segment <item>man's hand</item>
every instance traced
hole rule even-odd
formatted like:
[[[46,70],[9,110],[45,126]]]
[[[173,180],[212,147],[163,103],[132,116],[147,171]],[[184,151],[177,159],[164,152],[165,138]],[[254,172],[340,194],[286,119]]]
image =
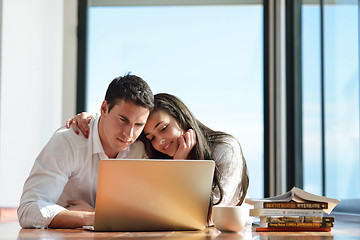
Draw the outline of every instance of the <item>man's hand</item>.
[[[69,211],[65,210],[60,212],[59,212],[53,219],[49,225],[49,228],[81,228],[81,227],[94,224],[94,220],[95,214],[94,212],[78,211]]]
[[[77,134],[81,133],[78,131],[80,130],[86,138],[88,138],[90,129],[89,129],[88,125],[93,117],[91,114],[84,112],[78,114],[77,115],[70,119],[66,122],[66,128],[70,128],[70,125],[72,125],[73,129],[76,134]]]
[[[189,129],[186,133],[178,138],[179,147],[175,153],[173,158],[176,159],[187,159],[188,155],[193,148],[197,142],[196,138],[196,134],[194,130],[193,129]]]
[[[78,228],[87,225],[93,225],[94,223],[94,214],[95,216],[94,209],[90,205],[85,202],[81,200],[69,200],[67,201],[68,205],[64,207],[69,211],[64,210],[64,211],[59,212],[54,218],[49,225],[50,228]]]

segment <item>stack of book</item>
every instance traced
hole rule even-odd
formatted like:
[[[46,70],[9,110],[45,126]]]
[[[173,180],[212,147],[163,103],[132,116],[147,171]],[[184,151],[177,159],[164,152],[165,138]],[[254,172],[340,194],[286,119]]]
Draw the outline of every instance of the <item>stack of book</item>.
[[[320,196],[309,193],[301,189],[295,187],[288,192],[284,194],[269,198],[253,200],[254,209],[250,209],[250,215],[259,219],[254,223],[256,231],[331,231],[335,221],[334,217],[329,215],[340,200]]]

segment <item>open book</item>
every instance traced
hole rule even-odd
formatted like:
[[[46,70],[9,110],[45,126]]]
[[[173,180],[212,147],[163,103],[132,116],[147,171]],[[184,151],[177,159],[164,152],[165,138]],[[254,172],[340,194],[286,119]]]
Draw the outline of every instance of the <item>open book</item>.
[[[294,186],[291,190],[283,194],[272,197],[261,199],[255,199],[251,200],[255,203],[256,202],[288,202],[292,201],[297,202],[323,202],[327,203],[327,208],[323,209],[323,211],[329,214],[340,201],[341,200],[330,198],[329,198],[312,194]]]

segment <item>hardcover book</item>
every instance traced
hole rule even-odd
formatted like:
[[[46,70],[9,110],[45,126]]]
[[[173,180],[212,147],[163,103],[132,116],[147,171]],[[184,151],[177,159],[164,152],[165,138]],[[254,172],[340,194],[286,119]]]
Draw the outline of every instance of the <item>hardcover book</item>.
[[[254,208],[272,208],[291,209],[327,209],[328,207],[328,203],[326,202],[275,202],[257,201],[259,202],[254,202]]]
[[[323,215],[323,210],[318,210],[300,209],[250,209],[250,216],[255,216],[253,217],[260,216],[309,216],[322,217]]]
[[[317,223],[330,222],[334,222],[334,217],[330,216],[323,217],[307,216],[261,216],[260,219],[260,223],[264,222],[283,223],[289,222],[300,223]]]
[[[330,216],[324,216],[325,213],[330,214],[333,209],[339,202],[339,200],[316,195],[307,192],[301,189],[295,187],[283,194],[269,198],[253,200],[254,209],[250,209],[250,216],[259,217],[260,222],[256,223],[254,221],[254,226],[257,226],[255,231],[319,231],[326,232],[331,231],[334,224],[334,217]]]
[[[334,226],[334,223],[330,222],[309,223],[299,222],[282,222],[284,223],[276,222],[263,222],[265,223],[260,222],[259,227],[311,227],[315,228],[324,227],[330,228]]]
[[[329,198],[312,194],[294,186],[291,190],[283,194],[272,197],[261,199],[254,199],[252,200],[254,205],[254,207],[261,208],[265,208],[260,206],[265,204],[266,203],[280,203],[278,202],[290,203],[294,202],[298,203],[302,203],[311,204],[315,202],[322,203],[326,203],[328,207],[324,208],[315,208],[318,209],[323,209],[323,211],[329,214],[330,214],[333,209],[340,201],[337,199]],[[304,209],[306,209],[305,207],[311,205],[302,205]],[[315,205],[311,206],[315,207]],[[319,207],[321,206],[320,204]]]
[[[331,228],[327,228],[325,227],[321,228],[307,227],[264,227],[258,227],[254,230],[257,232],[330,232],[331,230]]]

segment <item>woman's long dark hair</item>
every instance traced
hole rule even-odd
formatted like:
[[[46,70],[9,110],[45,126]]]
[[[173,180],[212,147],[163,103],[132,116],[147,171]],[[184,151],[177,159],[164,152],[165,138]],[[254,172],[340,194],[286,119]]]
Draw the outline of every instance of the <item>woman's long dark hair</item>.
[[[172,95],[164,93],[154,95],[155,106],[151,112],[162,111],[177,120],[183,130],[193,129],[195,131],[197,139],[197,143],[188,155],[188,159],[209,160],[214,160],[213,155],[213,151],[218,143],[229,144],[226,139],[231,138],[236,139],[226,133],[212,130],[197,120],[183,102],[176,97]],[[221,175],[217,167],[215,167],[215,171],[212,189],[212,197],[208,216],[208,220],[210,220],[211,214],[211,206],[219,204],[223,198],[223,189],[220,183]],[[241,151],[242,161],[242,176],[240,193],[238,205],[241,205],[245,198],[249,183],[247,165],[242,153]],[[146,151],[149,157],[149,158],[160,159],[170,159],[171,157],[154,149],[149,140],[141,133],[140,139],[144,142]],[[220,195],[218,201],[213,204],[214,192],[217,188]]]

